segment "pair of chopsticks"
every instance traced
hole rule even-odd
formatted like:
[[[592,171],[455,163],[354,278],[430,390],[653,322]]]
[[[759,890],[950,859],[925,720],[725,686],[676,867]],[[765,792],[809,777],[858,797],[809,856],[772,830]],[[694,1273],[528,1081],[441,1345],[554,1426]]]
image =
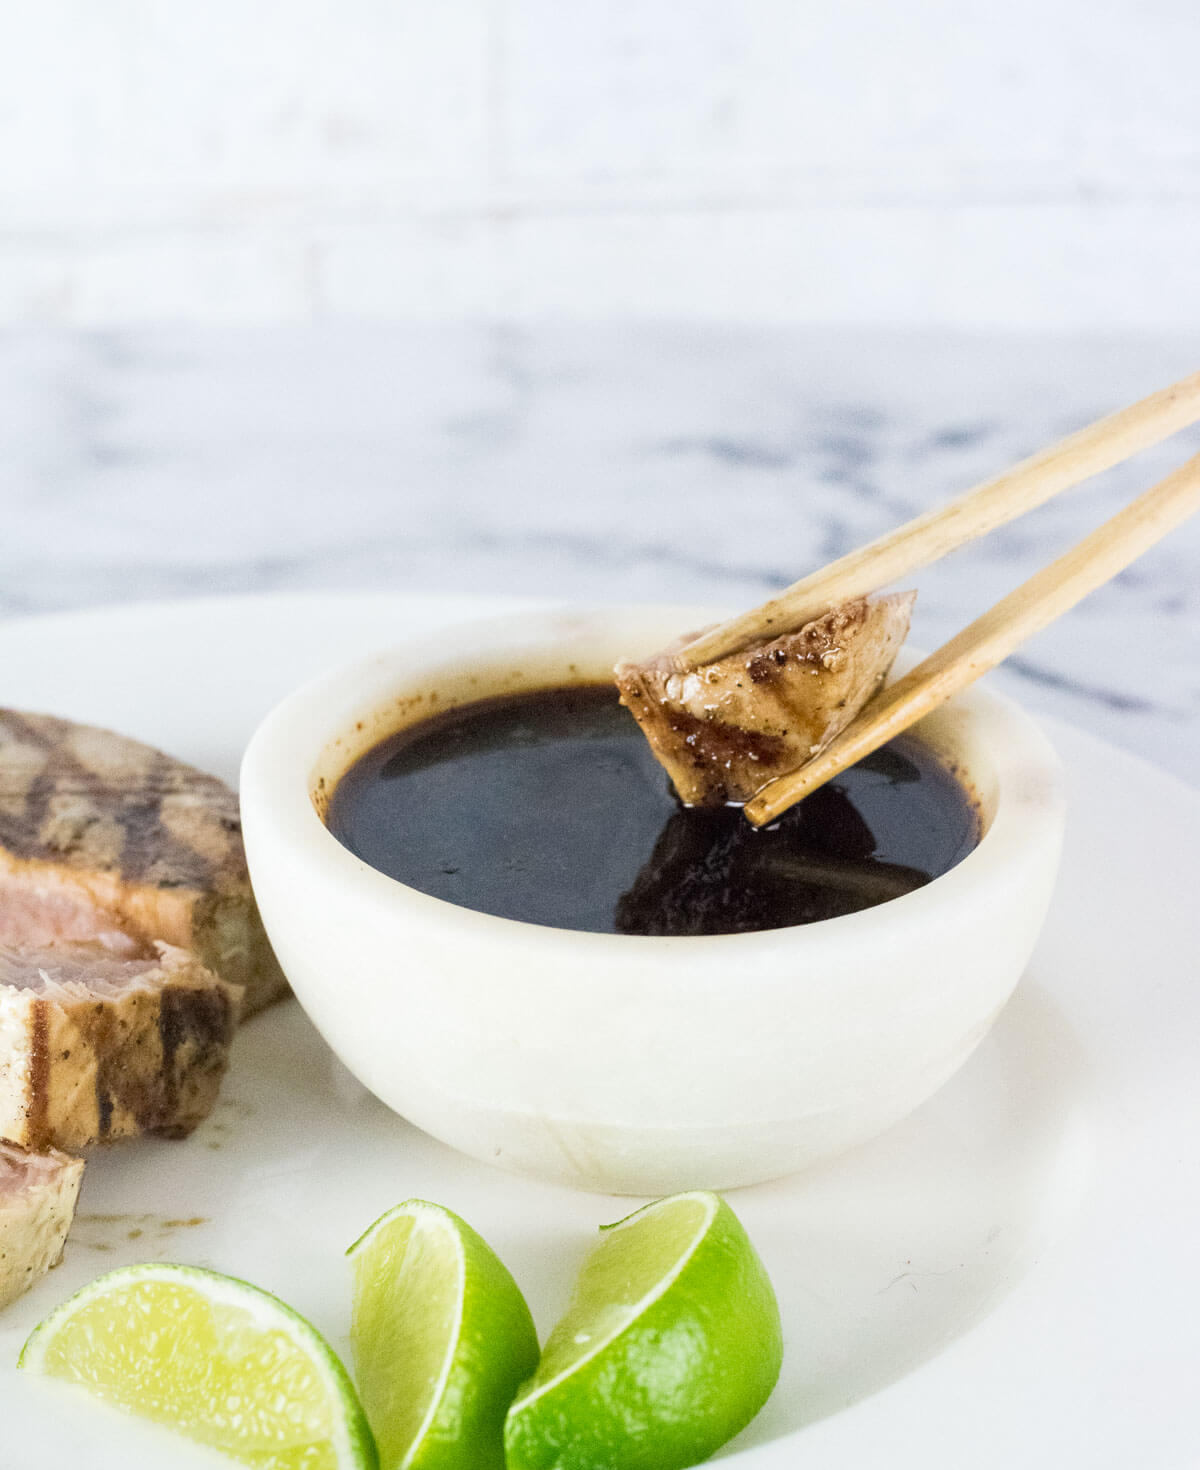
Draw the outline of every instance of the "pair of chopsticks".
[[[676,667],[682,672],[799,627],[833,605],[879,589],[1041,505],[1062,492],[1200,420],[1200,376],[1199,372],[1087,427],[799,581],[760,606],[700,635],[675,654]],[[772,821],[805,796],[900,733],[1002,661],[1022,643],[1138,558],[1200,508],[1200,455],[1195,456],[999,602],[907,674],[878,693],[840,734],[801,767],[766,784],[744,807],[746,817],[758,827]]]

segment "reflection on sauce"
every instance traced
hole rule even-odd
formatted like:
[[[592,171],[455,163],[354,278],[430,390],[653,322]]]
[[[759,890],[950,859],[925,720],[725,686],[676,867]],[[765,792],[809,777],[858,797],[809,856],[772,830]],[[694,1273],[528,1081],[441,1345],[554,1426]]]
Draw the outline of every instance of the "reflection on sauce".
[[[921,742],[904,736],[863,761],[763,830],[754,830],[737,808],[685,809],[679,804],[644,738],[610,685],[558,689],[480,701],[417,724],[384,740],[350,768],[333,793],[327,825],[340,842],[373,867],[433,896],[485,913],[570,929],[648,935],[706,935],[781,928],[850,913],[907,893],[955,866],[979,841],[979,817],[966,792]]]

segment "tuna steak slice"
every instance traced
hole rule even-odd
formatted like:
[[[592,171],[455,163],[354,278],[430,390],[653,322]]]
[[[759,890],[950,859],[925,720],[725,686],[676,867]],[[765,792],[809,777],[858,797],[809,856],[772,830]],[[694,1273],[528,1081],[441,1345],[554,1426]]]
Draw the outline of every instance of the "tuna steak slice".
[[[0,1309],[23,1293],[60,1260],[67,1233],[73,1218],[84,1166],[83,1161],[52,1150],[42,1154],[32,1154],[0,1141]]]
[[[246,870],[236,795],[222,782],[125,736],[49,716],[0,709],[0,941],[27,945],[95,937],[117,949],[123,933],[142,951],[154,940],[192,950],[203,964],[245,991],[244,1012],[249,1015],[286,993],[286,983],[262,928]],[[37,921],[22,933],[21,895]]]
[[[882,684],[907,633],[914,592],[860,598],[839,605],[795,631],[682,674],[675,670],[669,650],[643,663],[622,660],[614,671],[622,703],[630,709],[683,802],[694,807],[746,802],[770,779],[800,767],[844,728]]]
[[[27,877],[14,879],[0,871],[0,946],[42,948],[66,944],[95,943],[114,956],[139,957],[152,952],[148,944],[119,928],[112,917],[104,914],[84,893],[54,882],[50,873],[37,880]]]
[[[50,1146],[71,1149],[146,1132],[169,1137],[185,1137],[210,1111],[225,1073],[241,992],[209,971],[188,953],[160,944],[149,958],[118,958],[96,944],[37,950],[0,949],[0,1138],[34,1149]]]

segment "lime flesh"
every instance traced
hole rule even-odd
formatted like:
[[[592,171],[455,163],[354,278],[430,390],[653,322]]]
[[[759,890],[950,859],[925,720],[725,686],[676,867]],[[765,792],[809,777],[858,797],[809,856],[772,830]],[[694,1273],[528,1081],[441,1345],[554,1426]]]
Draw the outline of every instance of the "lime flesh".
[[[551,1333],[535,1374],[523,1385],[507,1416],[505,1436],[508,1470],[679,1470],[705,1459],[755,1417],[776,1384],[783,1356],[778,1306],[767,1273],[732,1209],[716,1195],[697,1191],[656,1202],[610,1227],[581,1270],[569,1309]]]
[[[36,1327],[21,1352],[19,1367],[74,1383],[122,1409],[167,1426],[259,1470],[375,1470],[377,1459],[369,1430],[346,1370],[316,1330],[278,1299],[240,1280],[197,1268],[162,1264],[118,1268],[83,1288]]]
[[[536,1333],[526,1304],[510,1274],[482,1238],[450,1210],[413,1199],[382,1216],[349,1251],[355,1278],[352,1342],[364,1407],[377,1439],[383,1470],[504,1470],[503,1427],[506,1410],[522,1380],[533,1370],[539,1356]]]

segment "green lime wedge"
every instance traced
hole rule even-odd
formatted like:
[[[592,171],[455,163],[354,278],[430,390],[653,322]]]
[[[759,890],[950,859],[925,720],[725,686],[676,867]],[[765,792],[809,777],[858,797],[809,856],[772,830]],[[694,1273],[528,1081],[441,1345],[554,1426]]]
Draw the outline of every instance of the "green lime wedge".
[[[522,1387],[507,1416],[505,1438],[509,1470],[675,1470],[701,1462],[746,1425],[765,1403],[777,1380],[783,1355],[778,1305],[766,1271],[735,1214],[717,1195],[694,1191],[655,1202],[610,1227],[583,1266],[568,1311],[550,1335],[535,1374]]]
[[[355,1272],[352,1344],[364,1407],[377,1438],[383,1470],[504,1470],[503,1432],[505,1412],[522,1380],[534,1369],[538,1358],[537,1338],[529,1310],[510,1274],[483,1239],[451,1211],[412,1199],[383,1214],[348,1251]]]
[[[276,1298],[243,1281],[194,1267],[147,1263],[113,1270],[79,1291],[35,1328],[20,1354],[19,1367],[74,1383],[127,1411],[163,1424],[260,1470],[375,1470],[378,1462],[368,1426],[346,1371],[326,1342],[309,1323]]]

